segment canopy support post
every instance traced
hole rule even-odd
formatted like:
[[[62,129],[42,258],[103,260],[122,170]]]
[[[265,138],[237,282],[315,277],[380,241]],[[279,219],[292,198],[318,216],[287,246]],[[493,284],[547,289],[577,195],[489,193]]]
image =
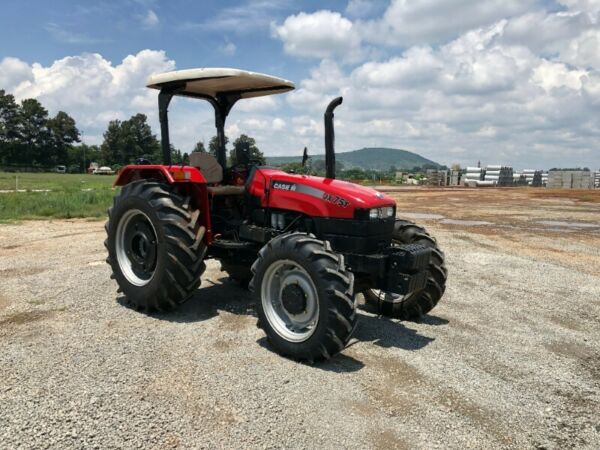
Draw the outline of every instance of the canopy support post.
[[[215,124],[217,131],[218,148],[216,157],[218,162],[222,167],[224,171],[227,167],[226,138],[224,128],[227,117],[231,109],[237,101],[241,98],[239,94],[227,94],[229,95],[220,94],[215,98],[211,97],[207,99],[213,106],[215,113]]]

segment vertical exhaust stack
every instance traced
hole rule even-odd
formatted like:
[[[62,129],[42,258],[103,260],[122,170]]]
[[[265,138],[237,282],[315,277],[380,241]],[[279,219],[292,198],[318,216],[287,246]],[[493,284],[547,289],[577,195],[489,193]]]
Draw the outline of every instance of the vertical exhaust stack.
[[[172,93],[165,89],[161,89],[158,97],[159,109],[159,117],[161,129],[161,142],[163,165],[171,165],[171,157],[169,133],[168,118],[168,106],[173,96]]]
[[[325,139],[325,154],[326,178],[335,179],[335,153],[334,144],[335,138],[333,122],[334,115],[333,113],[334,109],[342,103],[344,97],[337,97],[329,103],[329,104],[324,115]]]

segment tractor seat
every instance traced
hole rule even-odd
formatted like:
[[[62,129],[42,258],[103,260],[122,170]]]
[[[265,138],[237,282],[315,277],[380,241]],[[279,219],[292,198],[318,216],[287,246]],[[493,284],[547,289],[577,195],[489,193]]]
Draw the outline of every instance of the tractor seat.
[[[201,171],[207,182],[207,184],[214,184],[222,182],[223,178],[223,169],[215,157],[207,153],[193,152],[190,156],[190,165],[197,168]],[[210,186],[207,188],[209,193],[213,195],[242,195],[246,187],[242,186],[224,185],[226,186]]]
[[[190,156],[190,165],[199,169],[209,185],[222,182],[223,178],[223,169],[215,157],[207,153],[197,152],[192,152]]]

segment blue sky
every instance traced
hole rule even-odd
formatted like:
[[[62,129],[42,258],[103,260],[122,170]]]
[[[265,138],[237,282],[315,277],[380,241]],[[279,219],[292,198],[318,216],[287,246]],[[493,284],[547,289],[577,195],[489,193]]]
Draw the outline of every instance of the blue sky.
[[[306,145],[311,153],[322,153],[322,114],[325,103],[336,95],[344,94],[345,102],[336,113],[338,150],[345,151],[368,146],[385,146],[410,149],[445,164],[504,163],[520,168],[585,165],[600,168],[600,77],[600,0],[465,0],[317,1],[174,1],[140,0],[75,2],[63,1],[5,1],[0,19],[0,86],[20,98],[37,97],[53,113],[63,109],[75,117],[87,143],[100,143],[109,119],[125,119],[138,111],[146,113],[157,133],[156,94],[143,88],[146,77],[154,72],[195,67],[236,67],[280,76],[296,82],[297,90],[293,94],[240,103],[229,118],[228,133],[232,138],[243,131],[254,136],[267,155],[296,154]],[[199,139],[209,139],[213,132],[209,106],[181,99],[172,106],[173,142],[185,152]]]

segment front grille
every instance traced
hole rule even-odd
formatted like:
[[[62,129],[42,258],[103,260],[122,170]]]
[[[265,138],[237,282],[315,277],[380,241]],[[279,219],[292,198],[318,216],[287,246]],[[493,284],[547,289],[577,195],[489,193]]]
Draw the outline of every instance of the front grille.
[[[342,219],[328,218],[314,218],[313,221],[315,225],[317,237],[330,241],[330,242],[335,251],[347,253],[352,253],[369,254],[383,252],[391,245],[391,239],[395,218],[375,220]]]

